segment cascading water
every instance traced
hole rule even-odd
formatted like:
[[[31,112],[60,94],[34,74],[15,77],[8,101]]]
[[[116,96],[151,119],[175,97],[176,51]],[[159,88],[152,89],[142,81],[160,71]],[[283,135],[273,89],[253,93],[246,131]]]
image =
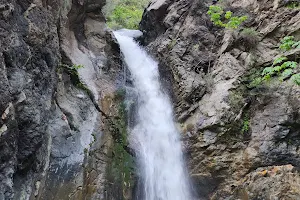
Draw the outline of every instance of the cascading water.
[[[131,73],[135,89],[137,90],[138,96],[136,119],[136,124],[131,132],[130,139],[131,146],[135,150],[139,160],[139,165],[143,180],[144,190],[144,200],[190,200],[189,187],[184,166],[179,133],[176,128],[173,119],[172,106],[167,96],[162,89],[159,80],[158,64],[140,47],[135,42],[125,31],[114,33],[120,45],[121,51],[123,52],[125,61]]]

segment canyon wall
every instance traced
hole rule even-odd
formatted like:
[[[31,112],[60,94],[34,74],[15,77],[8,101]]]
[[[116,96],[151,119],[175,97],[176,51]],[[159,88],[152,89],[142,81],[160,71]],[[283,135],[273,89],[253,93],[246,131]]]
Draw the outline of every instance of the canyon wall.
[[[299,170],[300,164],[299,101],[300,87],[289,79],[282,81],[275,77],[259,84],[253,84],[253,80],[260,76],[265,67],[271,66],[275,57],[282,54],[291,60],[299,62],[299,49],[295,49],[285,52],[280,51],[278,47],[280,40],[286,36],[294,36],[295,40],[300,40],[300,11],[296,1],[265,0],[261,1],[253,0],[233,0],[219,1],[216,5],[223,7],[225,12],[230,10],[236,16],[245,16],[249,18],[237,29],[228,29],[215,26],[211,21],[207,13],[209,7],[214,2],[209,0],[200,1],[194,0],[153,0],[144,13],[140,28],[144,33],[144,37],[140,40],[159,62],[162,80],[173,96],[176,118],[181,129],[186,157],[196,199],[240,199],[244,200],[253,199],[300,199],[300,177]]]
[[[1,0],[0,5],[0,98],[0,200],[19,199],[119,199],[118,195],[123,195],[122,191],[116,190],[106,181],[106,169],[111,161],[112,134],[107,125],[110,118],[115,110],[113,104],[115,91],[124,84],[124,71],[121,65],[119,48],[111,32],[106,26],[101,10],[106,1],[84,0],[13,0],[9,2]],[[115,188],[120,184],[116,183]]]

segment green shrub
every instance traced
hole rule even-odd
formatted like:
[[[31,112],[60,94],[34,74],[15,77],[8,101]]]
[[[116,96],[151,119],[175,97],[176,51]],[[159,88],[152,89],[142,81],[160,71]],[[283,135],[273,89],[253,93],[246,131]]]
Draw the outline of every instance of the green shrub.
[[[286,36],[288,37],[284,37],[280,42],[280,44],[279,48],[284,51],[287,51],[291,49],[294,43],[294,37],[292,36]]]
[[[233,13],[230,11],[226,11],[224,15],[224,11],[222,7],[214,5],[211,5],[207,13],[210,17],[210,18],[214,25],[231,29],[237,29],[240,25],[242,22],[246,21],[248,17],[246,16],[233,16]]]
[[[287,51],[293,48],[300,48],[300,41],[295,41],[293,36],[288,36],[284,37],[280,42],[280,44],[279,48],[284,51]]]
[[[132,29],[137,29],[140,21],[141,20],[144,9],[148,3],[150,1],[148,0],[127,0],[123,1],[119,0],[114,0],[112,5],[104,11],[105,14],[107,18],[107,23],[109,27],[116,30],[117,29],[123,28]]]
[[[262,76],[263,76],[263,80],[267,80],[271,78],[271,77],[275,75],[279,76],[280,75],[282,76],[281,80],[283,80],[290,76],[293,72],[293,69],[297,67],[298,63],[293,61],[287,61],[283,63],[284,64],[274,66],[274,65],[270,67],[266,67],[263,71]]]
[[[79,76],[78,69],[85,67],[82,65],[78,65],[74,64],[74,65],[61,64],[58,68],[59,71],[63,70],[65,73],[69,74],[71,81],[73,84],[75,86],[81,89],[85,90],[89,93],[90,93],[89,89],[82,83]]]
[[[268,80],[272,78],[270,77],[277,76],[278,76],[280,81],[283,81],[290,78],[295,84],[300,85],[300,74],[295,72],[299,64],[295,61],[289,61],[287,57],[283,56],[278,56],[280,57],[275,58],[272,65],[264,69],[261,75],[262,76],[262,80]],[[286,51],[296,48],[300,48],[300,41],[295,41],[293,36],[285,36],[280,42],[279,50]]]
[[[264,81],[263,80],[261,77],[257,77],[253,79],[247,86],[249,88],[254,88],[260,85],[262,85],[260,84]]]
[[[249,131],[250,123],[249,119],[244,119],[242,127],[242,134],[244,134],[248,132]]]
[[[258,77],[254,78],[252,82],[248,85],[248,88],[252,88],[256,87],[262,83],[264,81],[269,80],[273,77],[278,76],[280,81],[284,81],[288,79],[290,79],[296,84],[300,86],[300,75],[299,70],[297,70],[299,64],[298,62],[289,60],[287,57],[283,56],[278,56],[280,57],[275,58],[271,66],[264,68],[262,72],[260,77]],[[285,36],[280,42],[279,49],[283,51],[286,51],[297,48],[300,48],[300,41],[295,41],[293,36]]]
[[[296,84],[300,86],[300,73],[296,73],[298,74],[294,74],[291,78],[292,81]]]
[[[136,6],[117,6],[116,8],[109,19],[108,25],[112,28],[120,28],[137,29],[143,13],[143,10],[138,9]]]
[[[300,7],[300,3],[298,2],[289,2],[285,5],[287,8],[294,9],[299,9]]]

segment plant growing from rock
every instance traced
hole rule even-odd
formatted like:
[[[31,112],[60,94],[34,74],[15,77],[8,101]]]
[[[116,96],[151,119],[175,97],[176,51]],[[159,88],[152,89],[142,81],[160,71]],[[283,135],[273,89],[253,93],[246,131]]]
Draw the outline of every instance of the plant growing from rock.
[[[284,6],[291,9],[299,9],[300,7],[300,3],[299,2],[291,1],[293,2],[288,1],[288,3]]]
[[[268,67],[265,68],[262,73],[263,79],[264,80],[268,80],[273,76],[275,75],[280,76],[280,80],[282,81],[290,77],[293,73],[293,69],[294,69],[297,67],[298,63],[293,61],[285,61],[287,58],[282,56],[277,58],[276,58],[273,63],[272,66]],[[285,62],[283,62],[284,60]]]
[[[85,90],[89,93],[91,93],[87,87],[81,82],[78,71],[80,68],[84,68],[84,66],[82,65],[72,64],[74,65],[61,64],[58,69],[59,70],[63,70],[68,74],[69,74],[71,81],[75,86],[81,89]]]
[[[244,134],[248,132],[249,131],[250,123],[248,118],[244,119],[241,132],[243,133],[241,134]]]
[[[265,80],[269,80],[274,76],[278,76],[280,81],[282,81],[286,80],[290,78],[295,84],[300,85],[300,73],[297,73],[297,69],[299,64],[297,62],[288,60],[288,58],[284,56],[280,56],[276,58],[275,58],[272,65],[269,67],[264,68],[260,78],[255,79],[256,83],[258,82],[257,80],[261,81],[261,82]],[[288,51],[292,49],[299,48],[300,48],[300,41],[295,41],[293,36],[288,36],[283,38],[280,42],[280,44],[279,49],[283,51]],[[251,82],[250,85],[255,85],[252,80],[252,84]]]
[[[115,182],[120,182],[122,186],[123,191],[129,188],[133,185],[133,177],[134,159],[133,155],[129,151],[129,144],[127,136],[128,136],[127,129],[127,112],[125,103],[125,99],[126,91],[123,89],[119,89],[114,96],[114,103],[118,105],[116,109],[117,112],[115,117],[112,117],[108,120],[110,129],[114,142],[112,149],[112,162],[110,168],[108,172]]]
[[[224,12],[223,8],[219,6],[213,5],[211,5],[207,13],[210,17],[210,18],[214,25],[227,28],[230,29],[236,29],[240,26],[242,22],[246,21],[248,17],[246,16],[233,16],[233,12],[229,11]]]
[[[287,51],[293,48],[300,48],[300,41],[295,41],[293,36],[287,36],[283,38],[280,42],[280,44],[279,48],[283,51]]]

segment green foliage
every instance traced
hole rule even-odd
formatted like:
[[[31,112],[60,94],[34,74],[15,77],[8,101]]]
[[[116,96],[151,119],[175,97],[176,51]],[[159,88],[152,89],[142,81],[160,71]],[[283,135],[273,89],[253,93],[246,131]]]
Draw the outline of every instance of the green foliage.
[[[231,29],[237,29],[240,25],[242,22],[246,21],[248,17],[246,16],[233,16],[233,13],[230,11],[226,11],[224,15],[224,11],[222,7],[214,5],[211,5],[207,13],[210,17],[210,18],[214,25]]]
[[[60,64],[59,68],[58,66],[58,71],[64,70],[63,71],[68,74],[69,74],[71,81],[73,84],[74,85],[77,87],[88,91],[88,90],[80,80],[78,72],[78,69],[85,67],[82,65],[78,65],[76,64],[72,65]]]
[[[249,119],[247,118],[248,119],[244,119],[242,127],[242,131],[241,129],[242,133],[243,134],[244,134],[248,132],[249,131],[250,123]]]
[[[231,11],[227,11],[225,14],[225,19],[229,19],[228,20],[232,17],[232,12]]]
[[[231,17],[225,27],[227,28],[236,29],[239,27],[242,22],[246,21],[248,17],[246,16],[243,16],[239,17]]]
[[[267,67],[263,70],[262,75],[262,76],[271,75],[273,75],[275,70],[274,69],[273,67]]]
[[[293,47],[294,43],[295,43],[294,38],[293,36],[287,36],[283,38],[280,42],[280,44],[279,48],[284,51],[288,51],[289,50]]]
[[[127,115],[126,106],[124,101],[126,93],[125,89],[119,89],[114,96],[114,100],[117,105],[118,103],[117,112],[117,116],[113,117],[109,122],[109,126],[111,127],[111,132],[114,139],[114,143],[112,147],[112,162],[110,167],[108,171],[110,175],[114,178],[113,182],[120,182],[123,190],[132,186],[132,180],[134,164],[134,158],[126,151],[125,147],[129,147],[129,143],[127,137],[128,136],[127,129]]]
[[[108,25],[113,28],[122,28],[122,27],[130,29],[137,29],[138,27],[138,25],[143,13],[143,10],[138,9],[136,6],[128,6],[122,7],[124,6],[118,6],[113,12],[111,17],[109,18]]]
[[[77,70],[84,67],[83,65],[78,65],[74,64],[71,68],[72,69]]]
[[[284,62],[280,67],[280,70],[288,68],[292,68],[295,69],[297,67],[298,63],[293,61],[288,61]]]
[[[249,110],[245,110],[243,114],[242,121],[241,129],[241,133],[245,136],[245,134],[247,134],[250,130],[250,114]]]
[[[220,26],[224,26],[221,20],[221,17],[224,11],[223,10],[220,6],[211,5],[209,8],[209,9],[207,13],[211,18],[211,21],[216,25]]]
[[[291,77],[292,73],[293,75],[293,69],[285,69],[282,73],[280,79],[282,81],[283,81],[288,78]]]
[[[62,64],[58,67],[67,69],[67,71],[69,71],[73,73],[77,73],[77,70],[81,68],[85,68],[83,67],[85,66],[81,65],[74,64],[70,66],[71,65]]]
[[[150,1],[148,0],[114,0],[111,6],[105,10],[105,12],[107,19],[107,23],[110,28],[115,29],[127,28],[128,29],[137,29],[140,21],[141,20],[144,9],[148,3]]]
[[[253,79],[247,86],[249,88],[254,88],[260,85],[261,85],[261,84],[263,80],[261,77],[257,77]]]
[[[285,5],[287,8],[293,9],[297,9],[300,8],[300,3],[298,2],[291,2]]]
[[[275,59],[273,62],[273,66],[278,64],[283,63],[281,62],[287,60],[287,57],[281,56],[276,58]]]
[[[280,44],[279,48],[284,51],[287,51],[293,48],[300,48],[300,41],[295,41],[293,36],[288,36],[284,37],[280,42]]]
[[[292,81],[298,85],[300,85],[300,76],[299,74],[295,74],[298,66],[298,63],[294,61],[289,61],[287,57],[283,56],[278,56],[280,57],[275,58],[272,65],[264,69],[261,75],[262,76],[262,80],[269,80],[274,76],[278,76],[280,81],[283,81],[287,79],[291,78]],[[295,41],[293,36],[288,36],[283,38],[280,42],[279,50],[280,49],[286,51],[290,50],[294,48],[300,48],[300,41]]]
[[[281,62],[287,59],[286,57],[280,57],[276,59],[275,60],[272,66],[268,67],[265,68],[262,73],[263,79],[264,80],[269,80],[272,76],[277,75],[281,75],[280,81],[281,80],[283,80],[287,78],[293,73],[293,69],[294,69],[297,67],[298,63],[293,61],[286,61],[283,63]],[[282,63],[281,65],[276,65],[279,64]]]
[[[89,145],[91,148],[93,144],[96,143],[97,138],[95,133],[90,134],[92,135],[93,139],[90,143]]]
[[[296,73],[298,74],[294,74],[291,78],[292,81],[296,84],[300,86],[300,73]]]
[[[300,41],[298,41],[296,42],[291,46],[294,48],[300,48]]]

